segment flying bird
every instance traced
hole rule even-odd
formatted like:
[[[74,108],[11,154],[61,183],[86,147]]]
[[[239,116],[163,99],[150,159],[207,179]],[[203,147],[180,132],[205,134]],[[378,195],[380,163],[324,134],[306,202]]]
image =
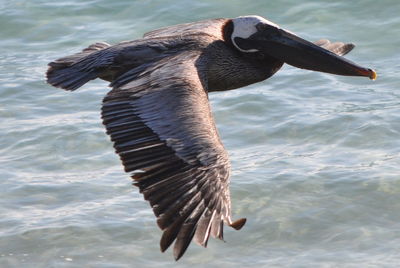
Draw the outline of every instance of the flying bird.
[[[232,220],[229,186],[230,164],[227,153],[222,144],[215,126],[208,99],[208,92],[236,89],[267,79],[277,72],[285,63],[299,68],[340,75],[376,78],[375,71],[360,66],[342,57],[353,49],[355,45],[338,42],[331,42],[325,39],[313,43],[305,40],[262,17],[253,15],[227,19],[213,19],[167,27],[146,33],[143,38],[111,45],[102,42],[93,44],[76,54],[58,59],[48,64],[47,83],[69,91],[74,91],[91,80],[98,78],[109,81],[112,89],[104,98],[101,112],[103,122],[126,171],[130,174],[143,195],[149,202],[157,219],[157,223],[163,232],[160,244],[162,253],[175,241],[173,252],[176,261],[182,256],[192,240],[205,248],[210,235],[215,238],[223,239],[223,225],[228,225],[238,230],[245,224],[246,219]]]

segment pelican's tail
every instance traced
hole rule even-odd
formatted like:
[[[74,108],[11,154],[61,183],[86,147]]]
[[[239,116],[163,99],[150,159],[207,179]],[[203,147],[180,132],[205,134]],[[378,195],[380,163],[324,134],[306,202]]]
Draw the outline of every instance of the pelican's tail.
[[[49,67],[46,74],[47,82],[53,86],[72,91],[80,87],[89,81],[98,77],[102,64],[99,64],[96,59],[98,55],[93,55],[104,49],[110,47],[109,44],[100,42],[90,45],[89,47],[78,53],[58,59],[48,64]]]

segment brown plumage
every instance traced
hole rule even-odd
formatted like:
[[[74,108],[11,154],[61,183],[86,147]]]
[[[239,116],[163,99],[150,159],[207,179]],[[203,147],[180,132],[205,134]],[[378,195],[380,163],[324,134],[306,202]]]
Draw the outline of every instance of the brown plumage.
[[[112,89],[103,100],[102,115],[103,122],[126,171],[131,174],[145,199],[149,201],[163,234],[160,242],[161,252],[166,250],[175,240],[173,253],[177,261],[184,253],[192,240],[206,248],[209,236],[223,239],[223,223],[238,230],[246,223],[245,218],[232,222],[229,186],[230,163],[215,126],[208,100],[208,92],[233,89],[264,80],[274,74],[286,62],[302,68],[301,63],[281,59],[276,54],[268,54],[256,37],[261,31],[269,36],[275,25],[259,17],[250,16],[233,19],[216,19],[168,27],[147,33],[143,39],[120,43],[112,46],[105,43],[95,43],[77,54],[59,59],[50,63],[47,73],[47,82],[53,86],[73,91],[89,81],[98,78],[110,81]],[[326,49],[305,43],[319,53],[324,53],[338,64],[345,62],[345,69],[325,67],[321,70],[346,75],[367,75],[367,70],[355,65],[353,72],[349,68],[349,62],[332,54],[343,55],[353,49],[353,45],[320,40],[316,44]],[[304,68],[310,69],[317,68],[305,64]],[[247,28],[252,31],[247,37]]]

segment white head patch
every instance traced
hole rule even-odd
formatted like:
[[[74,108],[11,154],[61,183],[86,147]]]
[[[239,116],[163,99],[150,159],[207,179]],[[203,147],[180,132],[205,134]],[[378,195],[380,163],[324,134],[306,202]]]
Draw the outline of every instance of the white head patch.
[[[267,24],[273,26],[277,28],[281,28],[278,25],[262,17],[255,15],[252,15],[248,16],[241,16],[234,19],[232,19],[233,25],[233,31],[231,37],[232,42],[237,49],[243,52],[255,52],[259,51],[256,49],[252,49],[244,50],[242,49],[235,43],[234,38],[239,37],[245,39],[249,37],[258,31],[256,27],[256,25],[260,23]]]

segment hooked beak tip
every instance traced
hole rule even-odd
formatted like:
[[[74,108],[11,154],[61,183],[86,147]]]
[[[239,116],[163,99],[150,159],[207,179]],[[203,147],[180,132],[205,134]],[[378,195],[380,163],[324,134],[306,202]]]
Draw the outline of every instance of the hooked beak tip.
[[[377,74],[375,70],[369,69],[370,72],[369,77],[371,80],[376,80],[377,78]]]
[[[356,70],[360,76],[362,76],[370,78],[372,80],[376,80],[377,78],[377,74],[375,70],[368,68],[362,68],[361,66],[361,68],[357,70],[356,68]]]

